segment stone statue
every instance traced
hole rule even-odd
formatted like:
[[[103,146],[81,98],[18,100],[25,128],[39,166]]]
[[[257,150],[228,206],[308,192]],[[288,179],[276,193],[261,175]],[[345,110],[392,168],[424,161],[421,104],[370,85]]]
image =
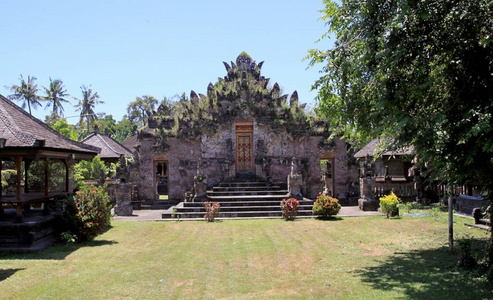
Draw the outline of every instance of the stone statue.
[[[288,176],[288,190],[291,197],[296,197],[294,198],[302,199],[303,197],[301,193],[302,179],[302,175],[299,173],[296,159],[297,158],[293,157],[291,163],[291,171],[289,175]]]

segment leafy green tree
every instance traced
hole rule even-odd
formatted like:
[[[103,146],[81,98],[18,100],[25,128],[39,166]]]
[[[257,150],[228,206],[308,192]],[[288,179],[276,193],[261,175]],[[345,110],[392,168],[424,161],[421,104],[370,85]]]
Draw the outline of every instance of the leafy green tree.
[[[57,119],[52,121],[52,124],[50,124],[50,127],[67,138],[76,141],[78,140],[78,134],[77,134],[75,126],[67,123],[66,119]],[[44,122],[48,124],[47,120]]]
[[[136,134],[137,134],[137,130],[138,128],[136,124],[130,120],[128,119],[127,115],[124,115],[122,119],[118,122],[112,137],[119,142],[122,142],[126,140]]]
[[[13,101],[13,100],[18,101],[22,101],[22,106],[21,104],[22,109],[28,108],[29,114],[32,116],[31,107],[35,109],[39,106],[41,106],[40,102],[41,98],[38,94],[38,88],[36,82],[36,77],[28,75],[27,82],[23,77],[21,73],[19,80],[21,81],[21,85],[13,85],[8,87],[13,94],[9,95],[8,98]]]
[[[145,95],[141,97],[136,97],[135,101],[129,103],[128,108],[127,106],[128,119],[135,123],[139,127],[143,127],[147,125],[148,118],[151,116],[152,111],[154,111],[158,103],[158,100],[152,96]]]
[[[58,79],[53,80],[50,76],[50,84],[49,88],[43,87],[46,96],[43,97],[44,100],[48,101],[46,108],[52,106],[52,115],[54,118],[63,117],[63,103],[69,103],[70,101],[64,98],[69,96],[63,84],[63,81]]]
[[[97,115],[94,110],[96,105],[100,104],[105,102],[99,99],[99,96],[97,92],[93,92],[89,85],[89,88],[83,85],[81,87],[82,95],[82,99],[77,98],[73,98],[79,102],[75,107],[77,108],[76,111],[80,111],[80,117],[79,124],[81,127],[84,123],[85,118],[85,123],[87,127],[87,132],[91,132],[90,128],[91,128],[93,121],[97,119]]]
[[[426,163],[433,178],[451,184],[469,182],[481,183],[488,191],[490,199],[493,191],[493,118],[493,7],[490,0],[449,1],[443,0],[402,1],[374,0],[358,1],[352,0],[332,1],[326,0],[322,18],[330,30],[322,38],[335,36],[335,46],[329,50],[311,50],[308,55],[312,65],[324,62],[323,75],[312,87],[318,90],[319,100],[318,112],[326,118],[335,134],[342,134],[349,138],[367,140],[375,136],[391,137],[396,147],[413,145],[416,153],[422,163]],[[493,264],[493,251],[490,251],[490,264]]]

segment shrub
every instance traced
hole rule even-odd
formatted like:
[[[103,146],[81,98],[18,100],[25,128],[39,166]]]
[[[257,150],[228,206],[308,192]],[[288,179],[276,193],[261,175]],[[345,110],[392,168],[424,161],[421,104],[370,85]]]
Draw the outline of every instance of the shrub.
[[[323,218],[329,218],[339,213],[341,206],[338,201],[338,199],[329,196],[323,195],[320,192],[319,195],[313,206],[312,211],[314,215],[317,215]]]
[[[296,218],[298,211],[299,202],[297,199],[293,198],[288,198],[290,199],[283,199],[281,202],[282,213],[282,217],[286,220],[293,220]]]
[[[74,195],[73,199],[69,199],[65,216],[65,220],[68,222],[69,230],[77,236],[77,240],[82,241],[91,240],[98,235],[102,233],[110,226],[111,212],[111,207],[108,194],[103,187],[89,186],[81,186],[81,189]]]
[[[396,213],[398,217],[398,210],[397,206],[401,201],[392,191],[391,194],[380,198],[379,200],[380,202],[380,208],[382,213],[386,214],[387,218],[390,216],[394,216]]]
[[[206,211],[206,213],[203,218],[209,222],[213,222],[217,216],[220,210],[220,206],[219,202],[215,202],[209,201],[203,204]]]

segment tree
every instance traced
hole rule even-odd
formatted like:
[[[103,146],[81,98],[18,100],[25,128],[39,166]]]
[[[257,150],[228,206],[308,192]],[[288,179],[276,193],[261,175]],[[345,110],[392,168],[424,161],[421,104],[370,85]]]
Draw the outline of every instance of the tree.
[[[151,115],[158,103],[158,100],[152,96],[145,95],[141,97],[136,97],[135,101],[129,103],[127,110],[129,120],[135,123],[139,127],[143,127],[147,125],[147,120]]]
[[[19,79],[22,83],[19,85],[13,85],[10,87],[8,87],[14,94],[8,96],[9,100],[23,101],[21,106],[24,110],[27,105],[29,113],[32,116],[31,107],[35,109],[42,104],[40,102],[41,96],[37,95],[38,89],[37,84],[35,84],[36,77],[28,75],[27,83],[21,74]]]
[[[48,102],[46,108],[53,106],[52,114],[53,118],[57,119],[59,117],[63,117],[63,103],[69,103],[69,100],[63,98],[69,96],[64,88],[63,81],[58,79],[53,80],[50,76],[50,84],[49,88],[43,86],[44,92],[45,90],[46,96],[42,98]]]
[[[418,158],[429,167],[431,178],[452,184],[468,182],[481,183],[489,193],[490,201],[493,190],[493,134],[492,129],[493,101],[493,8],[488,0],[449,1],[445,0],[402,1],[372,0],[361,1],[345,0],[338,2],[326,0],[323,18],[329,30],[322,38],[335,34],[335,46],[329,50],[311,50],[308,55],[311,65],[324,62],[323,75],[312,87],[318,90],[319,100],[318,112],[325,116],[333,131],[351,139],[367,139],[378,136],[391,137],[395,146],[400,147],[413,145]],[[493,264],[493,246],[490,251],[490,265]]]
[[[104,103],[104,101],[99,100],[99,96],[97,92],[93,93],[93,91],[90,87],[88,88],[82,84],[81,89],[83,95],[82,99],[73,98],[79,102],[75,107],[77,108],[76,111],[80,111],[80,119],[79,124],[81,127],[84,123],[84,117],[86,121],[87,131],[88,132],[92,131],[90,130],[93,120],[97,119],[97,115],[94,110],[95,106],[98,104]]]
[[[116,129],[113,136],[112,137],[120,143],[126,140],[136,134],[137,134],[137,125],[128,119],[127,115],[124,115],[122,119],[117,124]]]
[[[51,128],[64,136],[69,139],[76,141],[78,140],[78,137],[75,126],[67,123],[66,119],[60,119],[56,120],[53,120],[50,125]],[[46,120],[45,123],[47,123],[48,124]]]

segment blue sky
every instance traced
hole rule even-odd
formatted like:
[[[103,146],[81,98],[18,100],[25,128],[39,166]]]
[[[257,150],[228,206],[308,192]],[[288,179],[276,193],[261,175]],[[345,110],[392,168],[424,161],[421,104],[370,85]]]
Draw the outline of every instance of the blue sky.
[[[209,82],[215,82],[226,74],[222,61],[233,62],[242,51],[246,51],[256,62],[265,61],[262,70],[263,75],[278,83],[287,95],[297,89],[301,102],[313,106],[316,93],[310,90],[311,84],[319,77],[318,68],[307,69],[308,61],[301,61],[310,48],[328,49],[331,45],[329,40],[316,43],[326,29],[318,11],[323,8],[322,0],[292,1],[269,0],[257,1],[214,0],[204,1],[193,0],[134,1],[96,0],[76,1],[39,1],[3,0],[0,32],[1,48],[0,94],[7,96],[11,92],[4,87],[19,83],[20,74],[36,76],[38,87],[49,86],[49,77],[63,80],[69,94],[81,98],[80,85],[91,86],[105,103],[96,107],[96,111],[112,115],[118,122],[126,112],[126,106],[138,96],[151,95],[159,99],[183,93],[189,94],[191,90],[205,94]],[[73,99],[71,104],[65,104],[65,116],[78,115],[73,107],[76,103]],[[50,111],[39,107],[33,114],[42,120]],[[68,118],[69,123],[75,123],[78,118]]]

